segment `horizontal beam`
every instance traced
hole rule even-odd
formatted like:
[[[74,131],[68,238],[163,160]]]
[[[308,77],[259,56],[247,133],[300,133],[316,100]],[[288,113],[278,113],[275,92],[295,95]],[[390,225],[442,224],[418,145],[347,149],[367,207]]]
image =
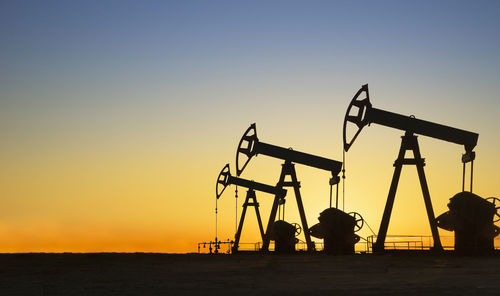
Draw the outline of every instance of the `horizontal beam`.
[[[281,188],[249,180],[236,177],[229,175],[227,181],[228,184],[238,185],[239,186],[271,194],[276,195],[280,197],[284,197],[286,194],[286,189]]]
[[[261,142],[256,142],[254,148],[255,154],[261,154],[292,162],[301,164],[329,171],[331,172],[333,176],[338,175],[341,170],[342,166],[342,162],[337,161],[326,158],[305,153],[269,144]]]
[[[374,123],[414,133],[462,145],[464,145],[467,152],[471,152],[477,144],[478,134],[471,132],[443,125],[395,113],[374,108],[367,108],[366,117],[368,123]]]

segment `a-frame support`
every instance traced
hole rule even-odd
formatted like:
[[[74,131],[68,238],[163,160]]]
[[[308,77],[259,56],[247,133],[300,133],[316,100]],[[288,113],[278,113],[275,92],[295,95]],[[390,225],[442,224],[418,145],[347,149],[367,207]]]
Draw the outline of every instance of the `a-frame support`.
[[[425,161],[421,156],[417,138],[412,132],[407,131],[403,137],[398,157],[394,164],[395,169],[388,196],[381,224],[373,252],[378,253],[384,252],[384,246],[388,228],[390,217],[392,210],[400,176],[403,165],[415,165],[417,169],[424,200],[434,243],[432,250],[437,251],[441,251],[443,250],[440,239],[430,197],[429,191],[424,171]],[[414,158],[405,158],[405,153],[409,150],[413,151]]]
[[[257,202],[256,195],[254,189],[250,188],[247,192],[245,201],[243,205],[243,208],[237,231],[235,235],[235,240],[234,244],[232,248],[232,252],[235,253],[238,251],[239,242],[241,235],[242,230],[247,208],[249,206],[254,206],[258,223],[262,239],[264,242],[264,233],[263,226],[259,210],[259,203]]]
[[[314,251],[314,246],[311,239],[308,226],[302,201],[300,191],[300,182],[298,182],[295,169],[294,164],[289,161],[285,161],[282,167],[280,178],[277,187],[281,188],[288,187],[293,187],[301,220],[302,227],[305,237],[307,245],[307,251]],[[270,237],[273,226],[275,221],[276,215],[280,201],[283,197],[275,196],[268,223],[265,235],[263,241],[262,251],[268,251],[270,242]],[[285,181],[287,176],[290,176],[291,181]]]

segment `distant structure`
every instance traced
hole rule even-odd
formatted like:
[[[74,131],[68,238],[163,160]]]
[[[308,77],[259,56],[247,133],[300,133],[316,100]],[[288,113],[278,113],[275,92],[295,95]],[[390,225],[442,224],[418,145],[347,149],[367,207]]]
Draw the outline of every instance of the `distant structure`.
[[[219,199],[226,187],[232,184],[243,187],[248,188],[238,228],[235,237],[234,245],[232,247],[232,252],[234,253],[238,252],[238,248],[246,212],[248,206],[253,206],[255,210],[261,236],[264,242],[265,236],[259,209],[259,202],[258,204],[255,190],[271,194],[272,194],[277,198],[285,198],[287,191],[282,188],[248,180],[237,177],[231,175],[229,164],[226,164],[219,174],[216,185],[216,198]]]

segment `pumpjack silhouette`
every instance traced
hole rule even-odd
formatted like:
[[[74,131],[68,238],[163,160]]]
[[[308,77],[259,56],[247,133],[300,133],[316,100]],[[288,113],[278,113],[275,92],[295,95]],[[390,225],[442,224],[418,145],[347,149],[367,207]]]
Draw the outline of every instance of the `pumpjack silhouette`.
[[[472,193],[473,188],[474,162],[477,153],[473,151],[480,136],[476,133],[416,118],[412,115],[407,116],[372,107],[367,83],[357,91],[352,99],[345,114],[343,126],[343,150],[347,153],[364,127],[372,123],[404,131],[398,155],[394,163],[394,171],[376,241],[373,247],[373,253],[385,253],[385,241],[399,181],[403,166],[412,164],[416,167],[433,240],[432,251],[439,252],[443,250],[437,227],[455,232],[455,250],[463,254],[484,254],[494,250],[493,238],[500,233],[500,228],[493,224],[500,220],[500,199],[493,197],[484,199]],[[344,171],[342,162],[262,142],[257,136],[255,122],[246,130],[238,144],[236,155],[236,176],[232,176],[228,164],[222,169],[217,179],[216,188],[216,198],[218,199],[227,186],[234,184],[248,189],[233,247],[233,252],[237,252],[247,208],[252,205],[255,209],[262,241],[262,251],[269,251],[270,240],[276,240],[275,251],[290,252],[295,251],[296,235],[303,229],[308,251],[314,251],[315,247],[310,235],[325,239],[325,252],[333,254],[345,254],[354,253],[354,245],[361,238],[353,233],[363,227],[364,221],[358,213],[353,212],[348,214],[338,209],[338,185],[340,181],[339,173]],[[426,161],[421,155],[418,139],[418,135],[462,145],[465,151],[461,158],[462,166],[462,191],[450,199],[449,211],[435,218],[434,212],[424,169]],[[320,214],[319,223],[309,228],[300,191],[300,186],[295,169],[295,164],[301,164],[330,172],[330,207]],[[240,177],[250,160],[258,154],[264,155],[284,161],[277,185],[273,186],[244,179]],[[293,187],[302,226],[284,221],[286,188]],[[267,226],[265,232],[261,219],[255,191],[273,194],[274,198]],[[467,164],[470,164],[470,185],[469,192],[465,191]],[[337,200],[335,208],[332,208],[332,185],[337,185]],[[352,136],[348,137],[348,128],[354,126],[355,130]],[[408,151],[413,152],[413,157],[405,156]]]
[[[256,125],[254,123],[246,130],[239,143],[236,155],[236,161],[237,175],[239,176],[247,166],[252,157],[259,154],[283,160],[282,168],[277,187],[279,188],[292,187],[294,191],[301,220],[302,228],[306,241],[308,251],[313,251],[315,247],[311,239],[310,233],[305,213],[300,190],[300,183],[297,178],[295,167],[295,163],[304,165],[324,170],[331,172],[332,177],[330,182],[338,184],[339,180],[338,174],[340,173],[342,166],[342,162],[274,145],[262,142],[257,137]],[[263,242],[262,251],[268,251],[270,240],[274,232],[275,221],[277,212],[279,206],[283,206],[283,217],[285,200],[284,197],[275,196],[272,207]],[[286,181],[289,177],[291,181]],[[292,227],[282,227],[286,229]],[[278,225],[283,224],[281,221]]]
[[[344,149],[346,153],[352,145],[363,128],[373,123],[405,131],[402,139],[399,154],[394,164],[395,168],[377,239],[374,248],[374,252],[383,252],[389,223],[401,172],[403,165],[416,165],[425,205],[434,243],[432,250],[439,251],[443,250],[437,228],[438,224],[435,218],[427,182],[424,171],[425,161],[421,156],[417,135],[421,135],[465,146],[465,152],[462,156],[463,169],[462,186],[462,191],[465,191],[465,178],[466,164],[471,162],[470,171],[470,189],[472,193],[473,177],[473,165],[476,154],[473,150],[477,143],[478,137],[477,133],[467,131],[419,119],[412,116],[407,116],[379,109],[373,107],[371,103],[367,83],[360,88],[351,101],[346,113],[343,126],[343,135]],[[347,127],[352,124],[357,129],[351,139],[347,139]],[[413,151],[413,158],[405,158],[406,151]]]
[[[277,198],[284,198],[287,192],[286,190],[277,186],[273,186],[237,177],[231,175],[229,164],[226,164],[218,176],[216,186],[216,197],[218,200],[228,185],[235,185],[247,188],[247,192],[237,231],[235,235],[235,240],[231,251],[234,253],[238,252],[239,243],[243,227],[244,220],[248,206],[253,206],[255,210],[261,236],[263,241],[265,240],[265,236],[260,213],[255,191],[258,191],[274,195]]]

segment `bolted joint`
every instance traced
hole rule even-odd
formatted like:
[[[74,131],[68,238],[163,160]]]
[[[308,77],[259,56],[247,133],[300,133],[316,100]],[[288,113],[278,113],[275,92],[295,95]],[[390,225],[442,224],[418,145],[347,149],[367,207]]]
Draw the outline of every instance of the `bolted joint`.
[[[466,153],[462,155],[462,161],[463,163],[467,163],[472,161],[475,160],[475,152],[473,151],[469,151],[471,152],[466,152]]]
[[[331,178],[330,177],[329,184],[329,185],[333,185],[331,186],[338,184],[340,182],[340,178],[339,176],[335,176]]]

